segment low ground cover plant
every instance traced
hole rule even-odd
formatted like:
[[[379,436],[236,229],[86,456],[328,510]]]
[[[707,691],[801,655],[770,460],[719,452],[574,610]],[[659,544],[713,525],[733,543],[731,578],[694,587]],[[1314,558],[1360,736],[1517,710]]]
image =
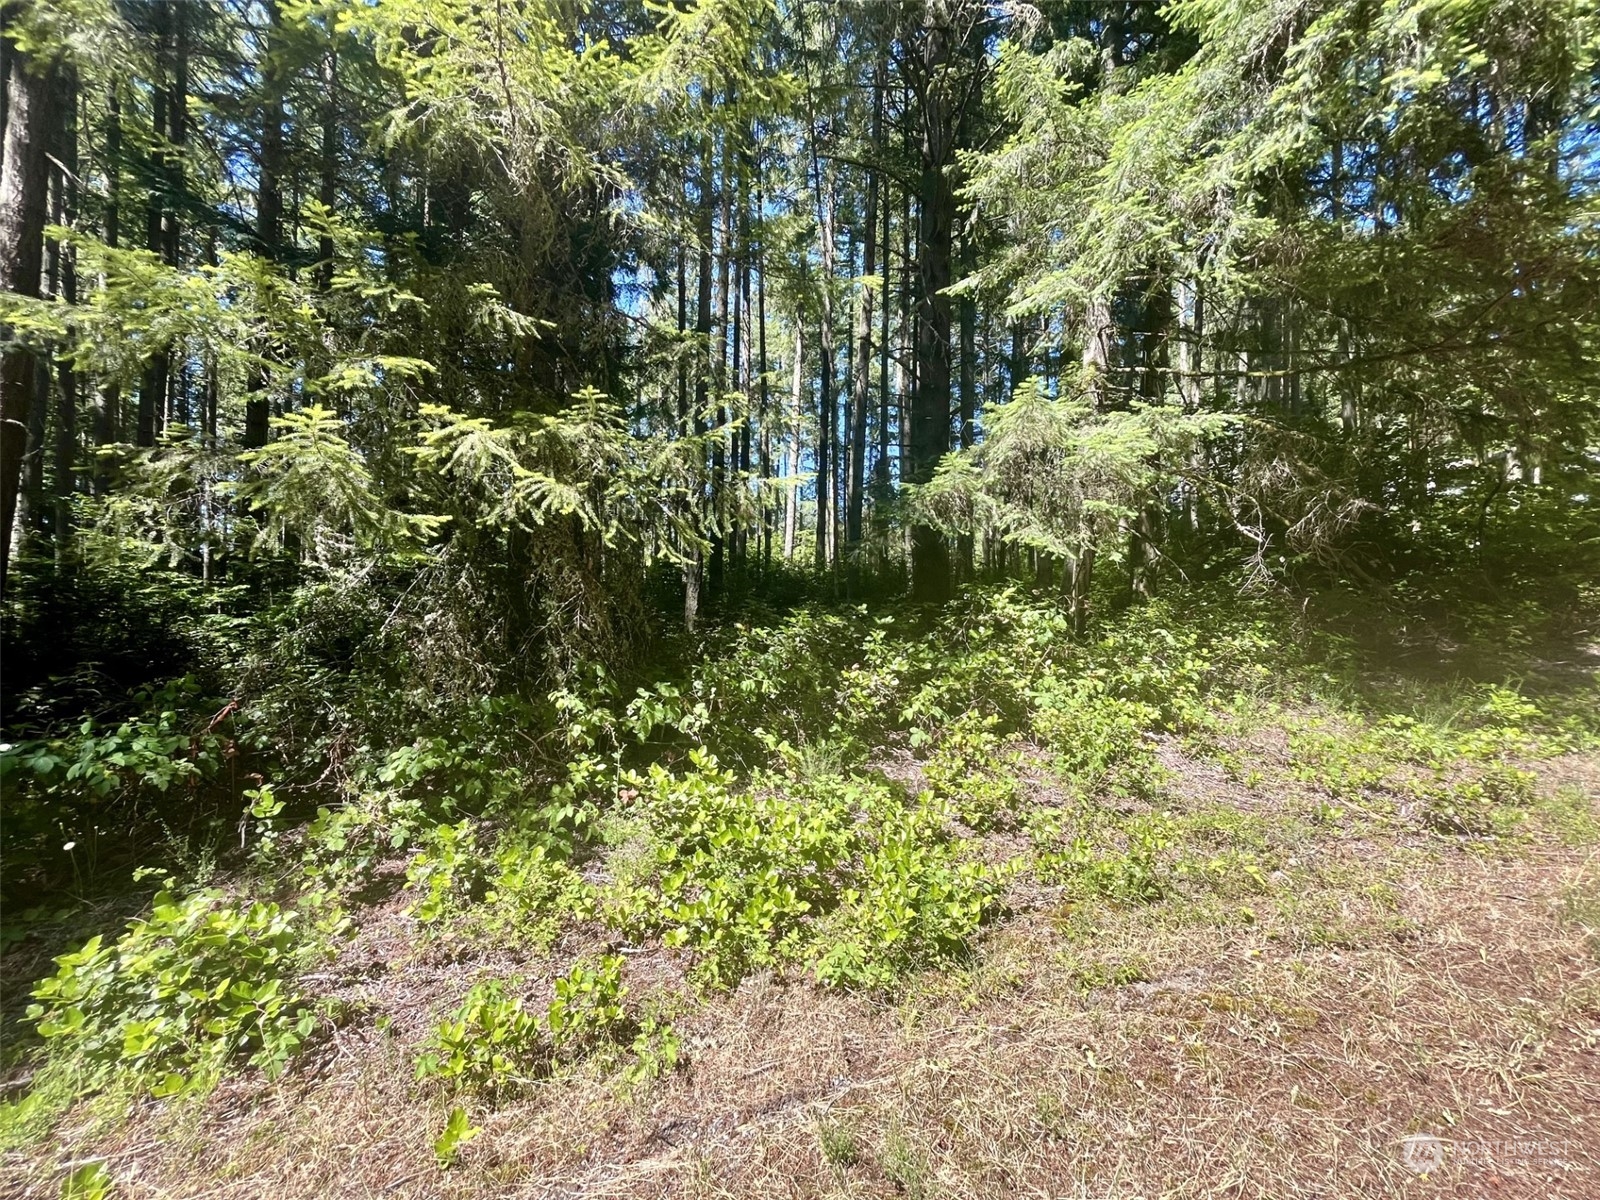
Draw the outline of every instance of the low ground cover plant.
[[[1474,685],[1393,710],[1394,693],[1353,694],[1346,676],[1287,649],[1292,635],[1254,608],[1226,617],[1202,601],[1189,618],[1153,605],[1080,640],[1053,604],[1005,587],[963,598],[963,636],[931,635],[914,620],[800,610],[770,626],[729,632],[726,661],[626,692],[605,678],[551,696],[554,729],[527,754],[503,728],[477,757],[435,732],[376,748],[309,821],[292,815],[284,788],[263,783],[245,793],[236,891],[174,882],[121,936],[92,938],[37,985],[29,1018],[64,1085],[51,1112],[119,1081],[146,1095],[200,1094],[226,1071],[291,1069],[335,1010],[305,973],[338,951],[336,932],[392,887],[418,953],[509,955],[522,971],[481,978],[412,1050],[418,1084],[456,1102],[438,1158],[454,1164],[490,1107],[524,1097],[572,1070],[601,1074],[629,1092],[671,1075],[689,1056],[675,1014],[766,971],[789,984],[893,998],[916,991],[920,977],[968,971],[1017,894],[1059,907],[1058,927],[1081,948],[1084,993],[1139,983],[1143,958],[1094,953],[1098,914],[1143,912],[1177,926],[1260,927],[1294,947],[1348,947],[1412,934],[1390,886],[1337,879],[1316,865],[1315,840],[1383,830],[1451,846],[1510,846],[1544,828],[1581,843],[1596,832],[1580,790],[1541,787],[1539,760],[1584,743],[1585,727],[1520,689]],[[665,949],[685,971],[685,993],[634,998],[623,981],[625,954]],[[1246,807],[1177,790],[1169,763],[1203,764],[1256,801]],[[10,1106],[9,1128],[31,1138],[55,1118]],[[529,706],[500,707],[462,724],[533,719]],[[1250,743],[1262,726],[1284,731],[1276,760]]]
[[[135,1076],[159,1097],[212,1082],[234,1061],[261,1068],[270,1078],[282,1072],[318,1022],[315,1009],[296,985],[296,974],[314,951],[299,915],[264,900],[238,906],[218,890],[203,890],[185,896],[162,890],[152,902],[149,916],[133,921],[122,936],[109,944],[97,935],[75,952],[57,958],[58,971],[37,983],[27,1016],[52,1049],[101,1076],[117,1073]]]

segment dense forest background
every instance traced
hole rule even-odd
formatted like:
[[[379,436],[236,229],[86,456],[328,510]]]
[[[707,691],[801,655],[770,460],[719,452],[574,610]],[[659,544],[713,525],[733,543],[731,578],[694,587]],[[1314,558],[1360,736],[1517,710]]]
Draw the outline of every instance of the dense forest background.
[[[937,602],[960,580],[1005,575],[1059,585],[1083,621],[1100,578],[1135,597],[1244,564],[1262,578],[1389,582],[1406,574],[1546,578],[1592,566],[1595,423],[1596,13],[1585,3],[1125,4],[323,4],[79,3],[7,6],[5,557],[22,610],[157,563],[147,585],[240,613],[285,603],[375,612],[408,671],[452,675],[458,691],[552,681],[579,662],[636,655],[672,589],[686,626],[753,582],[802,565],[839,596],[900,590]],[[7,720],[26,720],[43,627],[24,632],[14,621]],[[375,632],[338,617],[347,639]]]
[[[1421,640],[1548,663],[1593,634],[1600,558],[1600,12],[1595,0],[668,0],[5,0],[0,179],[0,586],[4,592],[4,940],[47,949],[157,895],[153,929],[233,920],[217,937],[278,946],[280,901],[328,938],[344,927],[331,911],[405,855],[426,921],[538,882],[539,904],[694,953],[700,980],[725,985],[770,962],[807,961],[825,983],[873,988],[966,942],[999,893],[952,859],[938,820],[849,778],[883,743],[928,761],[930,794],[954,787],[963,830],[1013,829],[1008,737],[1054,745],[1083,795],[1156,795],[1117,774],[1154,739],[1214,726],[1199,697],[1336,674],[1308,657],[1368,639],[1385,654]],[[1584,701],[1529,707],[1505,690],[1479,694],[1406,762],[1448,781],[1418,801],[1438,835],[1504,833],[1485,813],[1527,791],[1511,733],[1467,794],[1445,761],[1488,762],[1472,721],[1582,742]],[[655,927],[636,908],[584,908],[575,874],[640,795],[674,821],[652,888],[690,887],[701,908]],[[673,874],[709,823],[749,810],[785,838],[727,876],[790,881],[768,916]],[[903,840],[907,927],[812,944],[809,922],[892,905],[862,881]],[[108,966],[100,983],[41,983],[40,1036],[76,1035],[124,1002]],[[310,1034],[311,1012],[259,998],[245,1044],[273,1070]],[[1137,830],[1115,834],[1131,876],[1071,868],[1123,902],[1163,895]],[[119,1053],[170,1093],[195,1065],[152,1032]],[[274,904],[230,909],[202,886],[226,875]],[[848,861],[862,877],[823,898],[805,888]],[[826,835],[772,798],[792,785]],[[1356,770],[1318,741],[1313,775]],[[676,1063],[644,1023],[639,1061]],[[102,968],[97,939],[60,976]],[[566,987],[615,988],[614,965]]]

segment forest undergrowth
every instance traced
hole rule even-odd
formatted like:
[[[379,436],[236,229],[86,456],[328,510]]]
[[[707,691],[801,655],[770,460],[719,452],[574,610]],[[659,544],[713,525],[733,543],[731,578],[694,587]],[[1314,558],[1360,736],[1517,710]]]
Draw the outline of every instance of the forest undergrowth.
[[[1599,1181],[1600,1032],[1600,749],[1592,645],[1581,621],[1456,612],[1446,626],[1330,595],[1298,604],[1196,587],[1112,616],[1084,640],[1056,604],[1015,586],[974,588],[941,612],[810,603],[706,632],[685,673],[642,687],[596,675],[534,707],[486,700],[357,754],[318,744],[322,775],[264,783],[233,714],[186,724],[181,698],[147,696],[144,715],[7,747],[11,847],[77,879],[55,903],[6,906],[6,1102],[0,1114],[8,1194],[48,1196],[443,1195],[1592,1195]],[[158,826],[161,794],[232,779],[239,809],[188,837],[157,838],[129,890],[125,863],[44,862],[46,821]]]

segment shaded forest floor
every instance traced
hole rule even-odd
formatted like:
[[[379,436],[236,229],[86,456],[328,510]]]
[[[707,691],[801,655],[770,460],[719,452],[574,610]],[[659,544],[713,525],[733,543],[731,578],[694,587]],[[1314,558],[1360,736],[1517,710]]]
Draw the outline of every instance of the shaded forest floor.
[[[1149,787],[1084,789],[1066,780],[1046,738],[1008,734],[995,752],[1014,785],[1004,818],[963,833],[985,862],[1020,864],[965,954],[875,990],[828,989],[783,963],[748,971],[725,989],[697,985],[690,955],[655,938],[621,938],[594,919],[567,922],[548,947],[427,928],[415,918],[422,895],[402,853],[378,864],[338,956],[301,982],[346,1015],[272,1083],[256,1072],[227,1076],[206,1095],[162,1101],[113,1092],[71,1106],[42,1143],[5,1153],[6,1195],[57,1196],[70,1170],[101,1160],[119,1197],[883,1196],[932,1197],[1378,1196],[1591,1197],[1600,1191],[1600,755],[1589,742],[1498,741],[1493,764],[1528,786],[1487,800],[1463,783],[1483,749],[1451,744],[1419,784],[1419,757],[1393,753],[1374,730],[1415,728],[1405,715],[1235,695],[1219,701],[1203,733],[1143,730],[1139,752]],[[626,988],[673,1022],[682,1062],[653,1078],[622,1071],[618,1055],[589,1055],[512,1094],[465,1104],[476,1133],[441,1170],[433,1144],[457,1098],[416,1078],[419,1048],[476,979],[513,977],[536,1008],[572,961],[605,948],[621,952]],[[910,796],[949,785],[927,777],[928,756],[895,737],[865,752],[859,770]],[[1040,829],[1084,819],[1092,805],[1100,875],[1046,869]],[[1552,669],[1553,686],[1579,711],[1594,698],[1590,659],[1578,655]],[[597,886],[619,871],[616,847],[581,867]]]

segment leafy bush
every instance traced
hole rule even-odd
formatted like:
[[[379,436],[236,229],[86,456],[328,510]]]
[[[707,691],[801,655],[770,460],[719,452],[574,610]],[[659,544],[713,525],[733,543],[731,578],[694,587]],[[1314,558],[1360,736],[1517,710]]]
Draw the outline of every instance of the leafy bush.
[[[974,714],[965,714],[944,731],[932,755],[923,765],[924,775],[934,796],[949,803],[966,824],[981,832],[1008,822],[1019,798],[1013,763],[1001,758],[1002,740],[993,732],[999,718]]]
[[[413,857],[407,868],[407,886],[423,888],[424,896],[411,908],[411,914],[424,924],[435,922],[448,911],[481,895],[485,885],[487,857],[478,845],[477,832],[471,818],[455,824],[441,824],[424,834],[424,848]]]
[[[805,607],[772,627],[735,626],[727,643],[707,648],[678,706],[687,712],[703,714],[703,721],[692,730],[701,742],[730,762],[754,766],[764,760],[769,738],[804,744],[825,735],[839,716],[836,695],[840,673],[866,637],[866,621],[862,609],[840,613]]]
[[[154,898],[150,917],[134,921],[115,945],[106,946],[98,935],[76,952],[58,957],[58,972],[37,983],[27,1015],[58,1053],[76,1055],[90,1067],[130,1072],[147,1081],[153,1094],[166,1096],[214,1077],[231,1058],[240,1054],[275,1077],[314,1027],[315,1015],[293,987],[294,973],[307,948],[299,936],[297,915],[261,901],[242,909],[231,907],[220,892],[207,889],[179,899],[165,890]]]
[[[547,950],[559,934],[564,921],[590,916],[594,905],[592,889],[542,841],[529,841],[513,831],[503,835],[492,856],[478,845],[477,832],[469,820],[453,825],[440,825],[424,838],[425,848],[414,857],[408,869],[408,884],[422,886],[423,895],[412,911],[422,924],[447,922],[451,936],[480,937]]]
[[[1099,641],[1088,649],[1092,675],[1103,680],[1110,695],[1153,708],[1161,725],[1173,731],[1205,727],[1215,698],[1237,692],[1251,693],[1268,689],[1274,680],[1274,664],[1280,669],[1293,657],[1266,612],[1236,594],[1199,591],[1179,597],[1165,597],[1130,610],[1105,628]]]
[[[640,1028],[631,1045],[634,1061],[625,1068],[624,1074],[629,1083],[637,1085],[653,1079],[663,1078],[677,1068],[682,1058],[682,1039],[672,1023],[653,1013],[647,1013],[640,1022]]]
[[[1105,790],[1118,794],[1148,797],[1156,791],[1159,777],[1152,749],[1145,735],[1160,719],[1154,706],[1109,695],[1102,680],[1093,678],[1051,679],[1045,680],[1035,692],[1034,734],[1053,752],[1056,769],[1085,794]]]
[[[617,1040],[618,1035],[631,1031],[633,1022],[623,1004],[626,989],[621,982],[622,958],[606,954],[594,965],[579,961],[554,982],[554,997],[546,1011],[543,1023],[550,1042],[557,1053],[575,1056],[597,1045]]]
[[[1393,748],[1381,738],[1361,729],[1325,729],[1314,723],[1299,729],[1290,728],[1289,743],[1292,776],[1323,791],[1335,801],[1360,804],[1369,800],[1371,793],[1387,789],[1395,763]]]
[[[798,954],[803,916],[837,896],[837,874],[853,846],[850,795],[842,791],[815,797],[810,804],[785,796],[734,792],[734,779],[708,754],[696,750],[691,757],[691,770],[677,777],[658,764],[630,783],[639,791],[637,809],[653,840],[643,879],[619,879],[604,901],[607,920],[632,935],[661,934],[666,944],[696,951],[700,977],[715,985],[734,982],[749,971]]]
[[[945,834],[943,812],[924,803],[879,810],[871,844],[862,851],[859,865],[839,893],[836,908],[822,919],[812,940],[811,967],[818,980],[830,986],[884,988],[907,971],[950,960],[962,952],[996,904],[1005,876],[968,857],[963,846]]]
[[[1171,840],[1169,821],[1156,813],[1135,817],[1118,826],[1085,805],[1070,835],[1060,814],[1040,814],[1030,831],[1036,845],[1035,868],[1045,881],[1066,884],[1079,894],[1128,903],[1146,903],[1162,899],[1168,888],[1159,859]]]
[[[389,857],[415,843],[437,824],[436,814],[422,799],[403,797],[390,790],[360,791],[342,806],[319,806],[316,817],[306,826],[302,866],[308,877],[321,885],[343,893],[367,885],[377,867]]]
[[[417,1077],[444,1079],[473,1090],[499,1095],[548,1075],[558,1062],[572,1062],[603,1048],[629,1046],[638,1057],[629,1074],[638,1080],[665,1073],[677,1065],[679,1041],[669,1025],[653,1017],[641,1023],[623,1002],[628,991],[621,981],[621,958],[610,954],[593,963],[581,960],[554,981],[554,997],[542,1014],[529,1013],[520,999],[510,994],[504,981],[492,979],[475,984],[455,1014],[440,1024],[417,1062]]]
[[[6,685],[0,698],[0,716],[8,729],[37,733],[76,724],[89,712],[111,726],[144,710],[141,695],[160,690],[168,680],[189,678],[204,692],[220,691],[219,677],[230,660],[248,602],[243,587],[208,586],[185,572],[143,571],[130,565],[104,563],[92,558],[63,567],[53,563],[35,569],[28,558],[13,562],[0,622],[5,648]]]
[[[439,1025],[417,1064],[417,1078],[444,1078],[471,1089],[498,1091],[512,1085],[529,1081],[548,1066],[548,1048],[536,1017],[524,1009],[522,1001],[508,994],[503,980],[489,980],[474,985],[455,1014]]]
[[[635,820],[646,831],[645,852],[626,859],[603,899],[603,912],[616,927],[633,936],[657,935],[696,954],[696,975],[712,985],[729,985],[750,971],[786,961],[810,961],[825,983],[876,986],[906,968],[954,954],[993,906],[998,883],[949,835],[944,808],[926,796],[911,804],[883,784],[858,777],[778,778],[742,793],[711,756],[697,750],[691,757],[692,770],[678,777],[658,765],[631,781],[638,791]]]

